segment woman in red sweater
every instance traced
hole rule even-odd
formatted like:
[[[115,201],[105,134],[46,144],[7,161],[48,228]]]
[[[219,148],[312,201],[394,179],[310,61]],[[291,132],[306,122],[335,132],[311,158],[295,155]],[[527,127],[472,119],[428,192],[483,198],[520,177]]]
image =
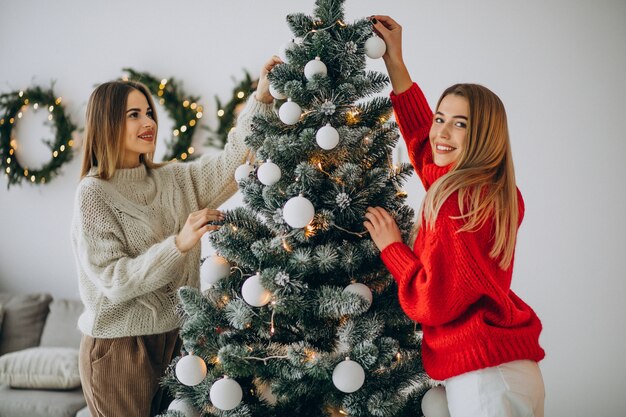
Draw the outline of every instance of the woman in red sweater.
[[[510,290],[517,230],[524,214],[523,199],[516,186],[504,106],[498,97],[485,87],[473,84],[457,84],[444,91],[433,114],[421,90],[411,79],[402,57],[401,26],[388,16],[372,16],[373,27],[386,42],[387,50],[384,59],[394,89],[391,97],[397,121],[406,143],[411,161],[427,192],[417,224],[418,231],[413,250],[402,242],[400,231],[390,214],[378,207],[368,209],[365,224],[385,263],[397,282],[400,303],[409,317],[423,326],[423,361],[426,371],[433,379],[445,381],[449,410],[452,417],[469,416],[528,416],[543,417],[544,399],[543,379],[537,364],[545,355],[538,342],[542,325],[535,312]]]

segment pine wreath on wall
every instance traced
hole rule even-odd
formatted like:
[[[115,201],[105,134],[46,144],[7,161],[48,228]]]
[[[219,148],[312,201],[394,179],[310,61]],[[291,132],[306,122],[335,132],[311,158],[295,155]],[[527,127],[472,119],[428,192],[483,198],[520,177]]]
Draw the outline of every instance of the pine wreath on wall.
[[[55,95],[52,88],[46,89],[39,86],[34,86],[27,89],[0,95],[0,166],[8,180],[7,188],[14,184],[20,184],[23,180],[35,184],[45,184],[57,175],[62,165],[72,159],[73,155],[72,147],[74,143],[71,134],[77,129],[62,105],[62,98]],[[54,140],[42,140],[51,149],[51,160],[36,170],[22,165],[19,161],[16,154],[19,148],[19,141],[15,138],[13,129],[26,112],[32,110],[46,109],[49,113],[48,118],[56,132]]]

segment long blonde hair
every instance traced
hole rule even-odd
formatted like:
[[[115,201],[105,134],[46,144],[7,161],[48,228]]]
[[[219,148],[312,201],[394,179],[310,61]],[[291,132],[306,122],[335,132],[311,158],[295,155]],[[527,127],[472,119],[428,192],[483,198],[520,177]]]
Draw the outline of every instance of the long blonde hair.
[[[134,90],[141,92],[146,98],[151,109],[156,126],[155,133],[155,142],[157,137],[158,121],[155,106],[148,88],[144,84],[134,81],[111,81],[99,85],[92,93],[87,104],[84,141],[84,149],[80,177],[85,177],[93,167],[97,168],[96,177],[107,180],[111,178],[123,159],[124,151],[124,142],[127,99],[130,93]],[[149,168],[155,168],[164,164],[153,163],[153,154],[142,154],[139,160]]]
[[[496,94],[481,85],[471,84],[456,84],[445,90],[437,104],[437,109],[443,98],[450,94],[465,97],[469,103],[469,118],[465,145],[461,155],[449,172],[440,178],[429,188],[424,199],[422,210],[427,226],[433,227],[440,209],[448,197],[458,190],[458,204],[462,215],[458,218],[465,219],[465,224],[456,232],[473,231],[478,229],[493,218],[495,228],[494,243],[489,255],[493,259],[500,258],[499,267],[506,270],[511,264],[515,249],[519,212],[517,191],[505,109],[503,104]]]

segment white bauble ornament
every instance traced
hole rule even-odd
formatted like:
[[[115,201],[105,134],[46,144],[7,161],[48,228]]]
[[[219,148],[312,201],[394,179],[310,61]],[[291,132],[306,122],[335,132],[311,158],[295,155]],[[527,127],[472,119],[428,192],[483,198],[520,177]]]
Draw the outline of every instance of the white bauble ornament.
[[[194,386],[202,382],[206,376],[207,370],[206,364],[203,359],[197,356],[191,354],[181,358],[176,364],[175,371],[176,376],[181,383],[188,386]]]
[[[436,386],[427,391],[422,400],[421,406],[424,417],[450,417],[447,401],[446,392],[444,386]]]
[[[365,54],[372,59],[377,59],[382,57],[386,51],[386,45],[383,39],[382,39],[375,34],[366,41],[364,46],[365,50]]]
[[[278,91],[272,84],[270,84],[269,91],[270,93],[274,98],[279,100],[283,100],[287,98],[287,96]]]
[[[255,170],[254,169],[250,163],[246,161],[246,163],[241,165],[236,169],[235,174],[235,178],[238,183],[242,181],[243,180],[248,178],[250,173],[251,173]]]
[[[282,122],[288,125],[292,125],[297,123],[300,119],[302,112],[300,106],[296,103],[288,99],[288,101],[282,104],[279,110],[279,117]]]
[[[177,411],[181,412],[183,414],[187,417],[200,417],[199,413],[187,399],[174,399],[168,407],[168,410]]]
[[[238,406],[242,399],[243,395],[242,388],[236,381],[225,376],[225,377],[214,382],[210,390],[210,399],[213,405],[217,408],[225,411],[233,409]]]
[[[316,142],[321,148],[326,150],[330,150],[335,148],[339,142],[339,134],[335,128],[328,123],[323,127],[318,130],[316,134]]]
[[[201,285],[204,287],[209,287],[222,279],[227,278],[230,274],[230,264],[226,258],[217,255],[213,255],[205,259],[201,266],[200,273]]]
[[[332,380],[336,388],[345,393],[351,393],[356,391],[361,388],[365,380],[365,373],[361,365],[356,362],[349,359],[346,360],[338,364],[333,371]]]
[[[301,195],[289,199],[283,208],[283,218],[288,225],[294,228],[302,228],[309,224],[315,215],[315,210],[313,204],[307,199]]]
[[[272,162],[269,158],[267,161],[260,165],[257,171],[257,175],[260,182],[265,185],[269,186],[275,184],[280,180],[281,176],[281,171],[280,167]]]
[[[263,287],[261,283],[261,276],[257,273],[245,281],[242,286],[242,295],[244,300],[250,305],[254,307],[260,307],[264,306],[269,303],[271,299],[272,293]]]
[[[360,283],[353,283],[345,287],[344,292],[349,292],[360,296],[368,301],[368,308],[372,305],[373,300],[373,296],[371,291],[367,285]]]
[[[279,48],[278,55],[281,60],[286,63],[289,61],[287,54],[287,51],[290,50],[301,43],[301,39],[299,38],[294,38],[289,41],[283,45]]]
[[[325,64],[320,60],[320,57],[316,57],[315,59],[310,61],[305,65],[304,70],[304,74],[307,80],[312,80],[313,76],[320,74],[323,75],[327,75],[327,68]]]

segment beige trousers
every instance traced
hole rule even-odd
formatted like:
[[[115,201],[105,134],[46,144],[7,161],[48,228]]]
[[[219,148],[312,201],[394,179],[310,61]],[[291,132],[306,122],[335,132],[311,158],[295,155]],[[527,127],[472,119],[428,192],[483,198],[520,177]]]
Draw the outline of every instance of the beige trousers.
[[[82,388],[92,417],[119,417],[123,416],[144,417],[152,417],[166,409],[171,399],[163,391],[159,383],[172,359],[179,354],[182,343],[178,335],[178,329],[163,334],[107,339],[94,338],[83,335],[80,346],[79,366]]]

